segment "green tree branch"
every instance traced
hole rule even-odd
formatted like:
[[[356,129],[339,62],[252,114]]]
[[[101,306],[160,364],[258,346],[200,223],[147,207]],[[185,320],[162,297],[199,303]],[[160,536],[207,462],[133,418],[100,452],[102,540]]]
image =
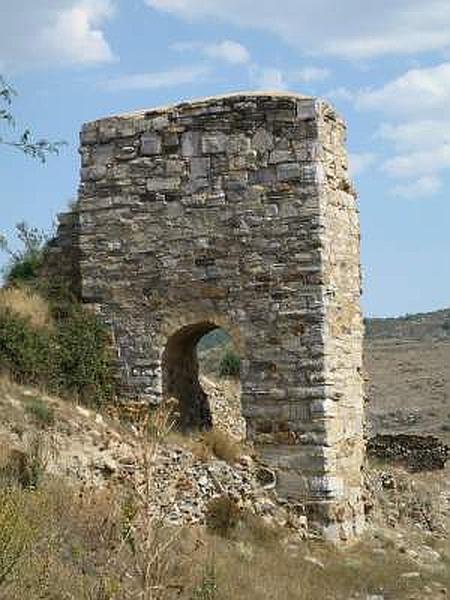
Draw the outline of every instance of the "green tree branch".
[[[31,131],[27,127],[20,136],[12,139],[0,136],[0,145],[8,146],[17,149],[26,155],[39,160],[40,162],[45,163],[49,154],[58,154],[62,146],[66,145],[66,142],[60,141],[52,142],[46,139],[35,139]],[[17,93],[4,79],[0,74],[0,121],[4,121],[9,129],[15,129],[15,120],[11,108],[13,100]]]

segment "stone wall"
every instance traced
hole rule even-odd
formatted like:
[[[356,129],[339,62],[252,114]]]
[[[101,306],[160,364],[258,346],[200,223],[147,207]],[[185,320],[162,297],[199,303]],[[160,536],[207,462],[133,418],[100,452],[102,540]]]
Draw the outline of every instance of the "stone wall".
[[[81,293],[84,302],[93,304],[111,328],[117,353],[121,395],[158,404],[164,395],[178,398],[185,428],[208,427],[210,420],[207,398],[199,383],[195,347],[201,336],[216,327],[223,327],[233,338],[242,356],[242,404],[249,437],[254,443],[262,460],[276,472],[279,495],[305,505],[311,518],[331,537],[351,537],[362,529],[361,470],[363,450],[361,356],[362,321],[360,311],[359,234],[357,210],[348,177],[343,122],[324,101],[295,95],[261,93],[232,95],[103,119],[84,125],[81,134],[82,169],[78,211]]]

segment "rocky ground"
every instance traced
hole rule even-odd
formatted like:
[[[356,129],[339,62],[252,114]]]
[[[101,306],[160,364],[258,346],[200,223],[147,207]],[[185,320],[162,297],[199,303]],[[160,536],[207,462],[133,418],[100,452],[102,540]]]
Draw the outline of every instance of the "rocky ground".
[[[244,430],[239,411],[239,396],[236,384],[229,381],[222,390],[210,380],[204,380],[203,385],[210,394],[214,421],[219,421],[224,437],[219,440],[222,444],[234,444],[238,449],[227,462],[215,456],[202,436],[184,437],[169,431],[157,445],[150,443],[150,458],[143,455],[143,438],[135,426],[126,426],[100,413],[24,388],[4,383],[0,397],[0,448],[9,453],[12,448],[22,453],[32,446],[37,438],[41,440],[46,472],[94,488],[134,485],[141,488],[145,485],[147,477],[151,476],[154,501],[153,512],[170,525],[201,525],[205,523],[205,515],[209,501],[226,493],[239,505],[277,525],[293,527],[296,523],[301,532],[304,521],[275,500],[273,489],[273,481],[267,479],[267,470],[263,469],[251,455],[251,449],[237,444],[242,441]],[[53,416],[51,425],[39,421],[34,408],[37,403],[47,406]],[[151,473],[147,473],[145,465],[147,457],[151,462]]]
[[[149,457],[152,483],[153,514],[168,524],[202,526],[206,520],[208,502],[226,492],[241,506],[288,533],[286,547],[291,557],[298,555],[304,563],[324,574],[331,568],[330,555],[319,546],[303,546],[310,543],[301,511],[289,509],[275,498],[272,482],[243,441],[246,426],[240,417],[239,384],[230,380],[220,381],[210,374],[202,378],[202,384],[209,397],[215,426],[223,432],[224,438],[239,448],[224,460],[213,453],[211,440],[198,436],[187,438],[173,432],[167,433],[157,447],[151,444],[148,456],[142,452],[142,435],[137,427],[116,420],[115,415],[96,412],[33,390],[16,386],[6,380],[0,381],[0,465],[12,448],[22,453],[38,446],[47,473],[63,477],[86,488],[114,489],[131,484],[141,490],[145,489],[148,473]],[[350,549],[341,555],[342,568],[349,572],[355,569],[369,579],[365,588],[374,590],[373,594],[357,594],[350,597],[368,600],[446,598],[450,590],[450,466],[448,462],[444,469],[412,471],[407,464],[399,465],[386,460],[371,459],[366,470],[366,505],[368,517],[367,531],[355,554]],[[365,361],[368,380],[368,433],[434,435],[443,442],[448,442],[450,378],[449,370],[450,344],[440,341],[369,340],[366,344]],[[391,595],[389,587],[378,585],[391,563],[397,563],[396,572],[408,594],[404,596]]]

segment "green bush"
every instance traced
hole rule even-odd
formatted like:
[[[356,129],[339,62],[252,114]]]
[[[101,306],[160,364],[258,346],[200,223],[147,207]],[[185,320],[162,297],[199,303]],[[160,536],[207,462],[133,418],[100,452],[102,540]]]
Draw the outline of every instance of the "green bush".
[[[214,564],[211,564],[206,570],[204,574],[201,582],[193,591],[191,598],[191,600],[215,600],[218,596],[218,590],[217,579]]]
[[[28,402],[25,406],[25,410],[41,427],[45,427],[53,425],[55,421],[55,417],[53,409],[45,402],[41,399],[35,398]]]
[[[58,387],[78,396],[82,402],[100,404],[111,399],[113,395],[113,388],[110,367],[109,341],[106,329],[96,315],[80,306],[76,306],[66,319],[61,320],[56,330],[56,361],[59,380]]]
[[[9,372],[16,382],[34,385],[48,383],[51,378],[53,352],[51,332],[45,329],[37,330],[32,327],[27,319],[14,314],[10,310],[0,311],[0,367]]]
[[[79,305],[73,304],[64,308],[64,317],[60,310],[55,308],[54,312],[59,313],[53,328],[34,328],[27,319],[8,310],[0,311],[0,368],[10,373],[13,379],[20,383],[44,387],[55,394],[76,396],[83,403],[99,405],[113,398],[113,388],[110,367],[108,336],[106,330],[94,314]]]
[[[225,352],[220,361],[219,368],[219,375],[222,377],[232,377],[236,378],[239,377],[240,371],[240,357],[232,350],[230,349]]]
[[[16,235],[22,247],[18,250],[12,250],[9,244],[5,238],[0,235],[0,249],[9,254],[10,259],[5,271],[5,280],[8,285],[19,285],[24,284],[29,285],[33,283],[37,280],[39,271],[43,262],[43,258],[44,248],[48,238],[46,234],[41,230],[35,227],[30,227],[25,222],[21,222],[16,225]]]

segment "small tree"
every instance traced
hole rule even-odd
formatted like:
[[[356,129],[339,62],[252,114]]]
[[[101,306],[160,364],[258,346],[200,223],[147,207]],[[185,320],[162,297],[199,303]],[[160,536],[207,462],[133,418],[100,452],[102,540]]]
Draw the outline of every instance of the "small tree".
[[[66,143],[61,141],[51,142],[46,139],[35,139],[30,129],[26,128],[18,137],[8,138],[0,137],[0,144],[5,145],[20,150],[26,155],[39,160],[44,164],[49,154],[58,154],[60,149]],[[18,95],[14,88],[9,85],[0,74],[0,121],[4,122],[10,130],[15,128],[15,120],[11,110],[13,98]]]
[[[219,368],[219,375],[222,377],[231,377],[235,378],[239,377],[240,371],[240,357],[231,349],[227,349],[223,355],[220,361]]]
[[[10,258],[9,262],[5,270],[5,279],[7,284],[31,283],[37,278],[39,269],[42,264],[44,248],[48,238],[46,234],[41,230],[35,227],[30,227],[25,222],[21,222],[16,225],[17,238],[21,244],[20,250],[13,250],[10,246],[5,236],[0,233],[0,249],[8,254]]]

